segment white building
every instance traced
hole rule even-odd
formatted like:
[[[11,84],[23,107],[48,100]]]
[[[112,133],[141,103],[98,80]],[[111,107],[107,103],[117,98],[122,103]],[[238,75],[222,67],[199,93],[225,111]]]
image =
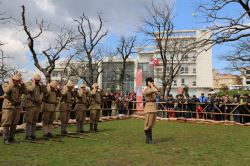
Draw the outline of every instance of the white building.
[[[250,88],[250,66],[246,67],[243,67],[241,70],[242,74],[241,75],[242,80],[242,84],[244,88],[249,90]]]
[[[207,45],[206,51],[200,51],[205,48],[198,48],[189,53],[184,61],[181,62],[181,69],[182,73],[174,79],[172,86],[171,94],[176,95],[177,93],[177,88],[181,86],[189,86],[189,95],[195,95],[199,96],[203,91],[206,95],[210,89],[213,88],[212,63],[212,53],[211,46]],[[152,57],[157,58],[160,60],[160,58],[156,47],[150,47],[150,50],[144,51],[139,52],[135,59],[129,59],[128,63],[130,67],[126,70],[129,74],[130,78],[126,78],[124,85],[126,91],[131,91],[131,87],[134,87],[134,91],[136,89],[135,78],[136,73],[137,69],[142,69],[143,77],[143,84],[145,87],[145,79],[148,77],[154,77],[155,83],[159,86],[161,86],[161,81],[160,76],[162,72],[163,67],[161,61],[158,66],[151,66],[149,63]],[[118,68],[114,70],[114,65],[119,66],[122,62],[119,58],[109,62],[108,57],[102,64],[103,68],[103,72],[100,76],[98,80],[99,85],[100,85],[106,89],[111,89],[108,87],[119,79],[119,73]],[[173,38],[179,40],[189,40],[196,41],[207,38],[209,34],[207,30],[183,30],[181,31],[174,31]],[[55,69],[52,74],[52,80],[60,80],[63,73],[64,66],[63,63],[58,62]],[[119,89],[119,85],[115,84],[116,89]]]
[[[189,95],[200,95],[201,92],[207,93],[213,87],[212,66],[212,53],[211,46],[206,45],[206,51],[201,51],[204,47],[196,49],[188,53],[187,57],[181,63],[181,74],[176,77],[173,82],[172,87],[171,94],[176,95],[177,93],[177,88],[181,86],[185,86],[185,85],[189,87]],[[161,79],[161,75],[163,71],[163,66],[159,53],[158,55],[158,50],[155,48],[150,51],[143,51],[138,54],[138,68],[141,68],[143,71],[143,79],[149,76],[154,77],[155,83],[160,87],[162,83]],[[209,34],[209,32],[205,30],[183,30],[179,31],[174,31],[173,35],[170,40],[172,39],[179,40],[187,40],[198,41],[207,38]],[[157,66],[153,67],[149,65],[151,58],[157,58],[161,63]],[[169,68],[167,64],[167,73]],[[173,62],[176,63],[178,62]]]

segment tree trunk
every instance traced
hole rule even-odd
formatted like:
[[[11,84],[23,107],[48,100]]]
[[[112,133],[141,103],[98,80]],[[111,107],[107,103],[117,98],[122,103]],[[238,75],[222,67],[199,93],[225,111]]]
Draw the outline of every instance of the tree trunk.
[[[49,73],[45,74],[44,73],[46,80],[46,82],[49,83],[51,82],[51,77]]]
[[[161,80],[162,78],[162,88],[163,90],[162,95],[165,96],[167,83],[166,82],[166,63],[163,63],[163,72]]]
[[[124,82],[126,70],[126,61],[127,60],[123,61],[123,64],[121,74],[120,79],[121,91],[123,95],[124,93]]]
[[[167,87],[167,92],[166,96],[169,96],[170,95],[171,87],[172,89],[172,84],[169,84],[168,89]],[[171,81],[171,83],[172,83],[172,82]]]

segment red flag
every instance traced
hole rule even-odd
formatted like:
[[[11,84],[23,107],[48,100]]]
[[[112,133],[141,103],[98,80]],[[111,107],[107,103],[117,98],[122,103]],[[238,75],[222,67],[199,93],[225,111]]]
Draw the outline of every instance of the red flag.
[[[153,57],[153,59],[152,57],[149,63],[151,66],[158,66],[159,64],[159,60],[158,59]]]

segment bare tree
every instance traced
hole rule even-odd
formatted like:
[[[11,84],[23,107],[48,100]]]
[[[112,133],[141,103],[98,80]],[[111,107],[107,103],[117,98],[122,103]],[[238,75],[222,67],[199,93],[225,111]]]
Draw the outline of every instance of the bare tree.
[[[152,40],[154,44],[155,44],[161,59],[162,65],[163,70],[161,76],[163,92],[165,94],[167,83],[166,79],[167,77],[167,73],[168,55],[167,51],[169,47],[169,39],[170,39],[173,32],[174,27],[173,22],[173,7],[168,5],[169,4],[164,3],[164,5],[160,7],[155,5],[156,4],[152,3],[151,7],[147,9],[147,16],[145,19],[145,24],[144,29],[140,30],[148,37],[149,37],[149,40]]]
[[[175,38],[173,37],[169,43],[169,48],[167,52],[168,54],[167,62],[168,60],[167,67],[167,71],[168,75],[166,81],[167,86],[166,91],[166,95],[169,95],[171,90],[174,79],[180,75],[185,73],[189,71],[185,70],[188,69],[188,66],[184,66],[184,63],[191,60],[190,53],[194,51],[195,47],[196,46],[192,44],[196,42],[189,39],[185,39],[176,37]]]
[[[29,25],[26,21],[25,10],[25,6],[21,6],[22,10],[21,17],[22,15],[22,20],[20,23],[23,28],[23,29],[27,36],[28,46],[31,53],[34,61],[34,65],[43,73],[45,77],[47,82],[51,82],[51,74],[55,67],[55,62],[60,58],[60,54],[64,51],[68,49],[69,44],[73,41],[73,32],[70,30],[65,29],[67,28],[61,28],[60,32],[57,36],[56,43],[54,47],[53,48],[50,44],[50,47],[41,51],[41,53],[38,53],[39,48],[38,47],[38,43],[37,45],[36,41],[44,32],[48,30],[48,26],[44,20],[40,21],[36,20],[36,24],[39,30],[36,34],[32,34],[32,30],[31,30]],[[41,57],[41,59],[46,59],[47,63],[47,65],[43,66],[38,58]]]
[[[162,84],[162,92],[164,96],[167,91],[167,95],[169,95],[171,90],[174,79],[178,76],[183,73],[183,62],[189,59],[189,55],[196,47],[195,40],[183,39],[185,38],[175,36],[173,20],[173,7],[165,2],[164,5],[157,6],[152,3],[151,7],[147,9],[147,16],[145,20],[145,28],[141,30],[145,35],[149,37],[155,45],[156,47],[155,54],[158,54],[160,59],[161,63],[159,67],[162,69],[160,74],[157,75],[157,77],[160,77]]]
[[[121,36],[119,42],[117,49],[116,47],[117,52],[117,56],[122,59],[122,64],[119,68],[119,70],[117,70],[114,72],[118,71],[119,73],[119,84],[121,88],[121,91],[123,94],[124,90],[124,86],[125,78],[129,78],[129,76],[130,75],[126,74],[126,70],[129,64],[128,62],[127,64],[128,59],[135,53],[136,53],[135,48],[136,36],[127,37]]]
[[[220,57],[222,60],[226,60],[229,64],[227,68],[225,68],[231,71],[240,71],[243,75],[247,73],[243,72],[244,71],[247,69],[245,68],[250,66],[250,43],[249,38],[245,39],[242,39],[237,42],[237,44],[232,45],[233,49],[233,51],[231,51],[225,54]]]
[[[0,23],[2,23],[2,24],[7,22],[10,21],[11,17],[10,16],[6,16],[6,13],[4,11],[0,11]],[[0,1],[0,6],[2,3],[2,1]]]
[[[202,14],[202,15],[206,20],[206,22],[210,24],[207,28],[214,32],[211,34],[210,39],[205,42],[210,42],[214,44],[218,44],[220,43],[236,41],[243,38],[248,37],[250,36],[249,30],[250,26],[249,22],[250,18],[250,11],[249,0],[209,0],[211,1],[201,2],[198,6],[198,12]],[[232,10],[227,10],[231,8]]]
[[[7,66],[7,62],[6,61],[12,57],[10,57],[5,55],[2,49],[0,49],[0,74],[1,80],[0,80],[2,83],[7,81],[13,74],[15,72],[15,68],[8,65]],[[1,44],[0,48],[2,46]]]
[[[0,80],[2,83],[7,81],[14,73],[15,71],[16,73],[16,68],[9,65],[8,66],[7,60],[11,58],[11,57],[6,55],[3,50],[3,46],[7,43],[4,43],[4,41],[0,41]],[[11,19],[11,17],[5,15],[7,14],[1,10],[0,13],[0,24],[4,24],[10,21]],[[0,2],[0,6],[2,4],[1,0]]]
[[[79,34],[77,38],[77,44],[75,45],[75,49],[77,53],[76,57],[78,62],[75,65],[71,66],[72,70],[90,86],[94,83],[97,82],[99,76],[102,70],[101,69],[101,61],[102,63],[104,57],[103,53],[103,48],[100,47],[101,41],[108,33],[108,31],[104,30],[102,16],[101,18],[101,14],[98,14],[98,23],[94,24],[94,22],[83,13],[83,15],[78,19],[74,19],[77,25],[77,29]]]
[[[7,16],[6,17],[6,13],[2,11],[0,11],[0,24],[4,24],[10,21],[11,19],[11,17]],[[2,41],[0,41],[0,47],[4,45],[4,42]],[[0,6],[2,2],[0,0]]]

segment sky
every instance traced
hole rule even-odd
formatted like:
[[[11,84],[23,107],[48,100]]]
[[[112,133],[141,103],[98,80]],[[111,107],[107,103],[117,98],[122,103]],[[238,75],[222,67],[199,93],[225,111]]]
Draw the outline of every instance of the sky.
[[[64,25],[70,28],[76,26],[72,18],[79,18],[83,12],[91,19],[95,22],[97,18],[96,16],[99,11],[102,15],[104,22],[105,29],[108,29],[109,33],[107,37],[102,41],[109,47],[114,47],[117,43],[120,35],[128,35],[135,34],[140,26],[143,25],[143,21],[145,14],[145,7],[149,5],[152,1],[152,0],[1,0],[0,9],[7,15],[19,19],[21,15],[21,5],[26,5],[27,22],[31,23],[31,27],[34,28],[33,24],[36,18],[38,19],[44,19],[51,23],[51,27],[52,31],[43,34],[37,43],[41,49],[48,47],[49,43],[53,43],[56,36],[56,29],[57,25]],[[13,57],[8,63],[15,66],[26,69],[30,75],[35,69],[31,56],[27,47],[27,38],[21,28],[15,22],[9,22],[11,23],[0,24],[0,35],[1,39],[5,44],[3,49],[6,55]],[[204,29],[207,25],[196,16],[196,8],[195,6],[200,0],[169,0],[169,3],[175,3],[175,18],[174,23],[176,29]],[[221,70],[226,67],[224,62],[222,66],[222,62],[218,58],[220,54],[227,52],[229,48],[224,46],[215,46],[213,49],[213,67]],[[156,4],[162,2],[162,0],[153,0]],[[38,29],[34,29],[35,32]]]

